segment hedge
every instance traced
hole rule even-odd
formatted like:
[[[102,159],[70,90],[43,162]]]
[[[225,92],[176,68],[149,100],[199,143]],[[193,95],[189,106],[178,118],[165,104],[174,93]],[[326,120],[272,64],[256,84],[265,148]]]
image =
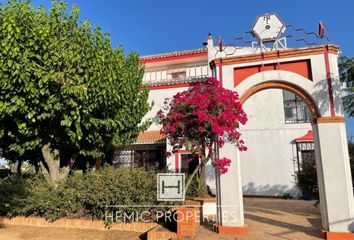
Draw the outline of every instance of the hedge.
[[[113,209],[129,212],[147,210],[152,210],[151,205],[157,205],[160,203],[156,201],[156,172],[138,168],[121,168],[117,169],[107,166],[98,171],[92,170],[84,174],[81,172],[77,172],[70,176],[66,181],[55,186],[45,180],[41,174],[33,175],[24,177],[16,175],[10,176],[4,179],[0,179],[0,215],[15,216],[40,216],[52,221],[64,217],[70,218],[77,217],[90,217],[94,219],[104,219],[104,214],[107,209],[105,206],[110,205],[121,205]],[[141,207],[141,205],[149,205],[146,207]],[[135,207],[131,205],[140,205]]]

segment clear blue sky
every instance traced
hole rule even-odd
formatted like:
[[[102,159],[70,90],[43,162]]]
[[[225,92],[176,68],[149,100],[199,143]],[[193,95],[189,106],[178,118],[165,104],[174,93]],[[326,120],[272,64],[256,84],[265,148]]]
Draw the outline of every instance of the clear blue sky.
[[[93,25],[100,25],[105,32],[110,32],[114,47],[122,44],[126,50],[134,50],[143,55],[169,51],[202,47],[201,43],[206,40],[207,35],[210,31],[215,38],[222,35],[224,39],[230,40],[249,30],[257,15],[265,13],[277,12],[286,23],[304,28],[309,31],[317,31],[318,22],[323,21],[329,30],[328,35],[332,42],[340,45],[344,55],[354,56],[354,0],[348,0],[254,0],[221,0],[217,1],[203,0],[152,0],[148,1],[144,0],[69,0],[69,4],[78,4],[81,10],[81,17],[89,19]],[[350,118],[347,123],[350,135],[354,136],[354,119]],[[35,0],[31,1],[36,5],[42,4],[50,7],[51,0]]]

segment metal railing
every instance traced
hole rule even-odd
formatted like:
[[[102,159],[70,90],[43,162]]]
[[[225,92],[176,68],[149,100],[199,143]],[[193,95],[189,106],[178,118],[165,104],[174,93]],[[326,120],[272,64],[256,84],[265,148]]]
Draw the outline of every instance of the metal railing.
[[[210,76],[209,69],[207,65],[200,65],[198,66],[188,67],[182,68],[178,68],[166,70],[146,72],[144,76],[143,83],[148,86],[163,85],[167,85],[183,83],[190,82],[197,82],[205,80],[206,78]],[[179,72],[185,72],[185,76],[176,78],[172,78],[172,75],[173,71]]]

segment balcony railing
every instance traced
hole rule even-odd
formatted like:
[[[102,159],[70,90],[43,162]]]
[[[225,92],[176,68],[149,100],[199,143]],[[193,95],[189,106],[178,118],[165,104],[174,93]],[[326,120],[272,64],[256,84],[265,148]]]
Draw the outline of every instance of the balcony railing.
[[[149,86],[167,85],[171,85],[185,83],[189,83],[205,81],[208,77],[206,74],[205,76],[191,77],[180,78],[168,79],[164,79],[149,81],[143,81],[144,85]]]
[[[210,76],[209,69],[205,64],[200,66],[196,66],[183,68],[167,69],[169,70],[157,71],[145,72],[144,76],[143,83],[148,86],[167,85],[178,84],[182,83],[197,82],[203,81]]]

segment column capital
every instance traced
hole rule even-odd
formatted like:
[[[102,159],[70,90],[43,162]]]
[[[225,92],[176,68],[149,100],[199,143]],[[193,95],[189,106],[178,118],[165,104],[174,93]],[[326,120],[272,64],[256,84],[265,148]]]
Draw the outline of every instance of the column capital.
[[[338,116],[334,117],[320,117],[313,119],[312,124],[316,124],[329,123],[345,123],[346,121],[345,117],[341,116]]]

